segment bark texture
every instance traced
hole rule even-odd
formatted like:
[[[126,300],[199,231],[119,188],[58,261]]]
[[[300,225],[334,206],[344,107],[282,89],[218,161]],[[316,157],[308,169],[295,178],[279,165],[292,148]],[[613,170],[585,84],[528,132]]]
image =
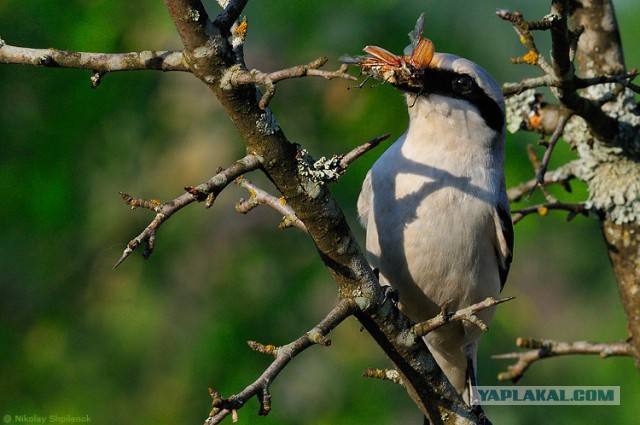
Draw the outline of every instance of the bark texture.
[[[582,161],[582,175],[589,186],[591,202],[602,214],[602,229],[628,323],[629,336],[636,367],[640,370],[640,217],[636,206],[640,192],[640,166],[637,145],[639,131],[638,118],[631,110],[635,104],[632,92],[622,92],[618,101],[605,104],[602,109],[618,118],[618,133],[612,143],[603,144],[596,140],[586,139],[577,145]],[[619,32],[612,0],[583,0],[570,2],[570,21],[573,27],[581,26],[585,29],[578,41],[576,55],[579,76],[585,78],[603,75],[618,75],[626,71]],[[595,100],[603,96],[602,88],[594,87],[586,90],[585,96]],[[614,84],[604,85],[608,91],[615,89]]]

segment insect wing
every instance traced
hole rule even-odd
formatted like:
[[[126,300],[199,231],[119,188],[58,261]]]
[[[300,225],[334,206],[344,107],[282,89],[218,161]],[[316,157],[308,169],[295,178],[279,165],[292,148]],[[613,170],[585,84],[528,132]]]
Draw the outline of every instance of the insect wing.
[[[419,17],[416,23],[414,30],[408,34],[414,51],[421,39],[424,31],[425,20],[425,16],[424,11]]]
[[[363,50],[367,53],[378,59],[382,61],[387,65],[397,66],[401,66],[403,61],[401,57],[394,54],[380,47],[374,46],[366,46]]]
[[[368,57],[364,56],[353,56],[345,54],[338,58],[340,62],[344,64],[351,65],[359,65]]]

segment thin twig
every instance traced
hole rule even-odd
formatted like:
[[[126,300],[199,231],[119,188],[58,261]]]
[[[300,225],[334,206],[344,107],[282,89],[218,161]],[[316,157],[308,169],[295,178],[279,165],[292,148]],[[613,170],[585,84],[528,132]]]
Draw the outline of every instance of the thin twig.
[[[573,161],[569,163],[565,164],[557,169],[546,173],[543,180],[542,185],[547,186],[554,184],[560,184],[566,191],[571,192],[571,188],[568,182],[574,178],[575,178],[574,169],[575,165]],[[535,187],[538,183],[536,178],[535,178],[507,190],[507,196],[510,202],[518,202]]]
[[[327,63],[328,57],[321,57],[305,65],[300,65],[270,73],[265,73],[256,69],[248,71],[239,68],[234,70],[229,77],[229,83],[234,87],[251,84],[262,84],[265,88],[265,92],[262,97],[259,104],[261,109],[265,109],[268,105],[275,93],[275,84],[285,79],[300,78],[306,76],[314,76],[321,77],[326,79],[339,78],[351,80],[356,80],[356,78],[347,73],[347,68],[343,65],[336,71],[326,71],[318,69]]]
[[[342,299],[334,309],[314,328],[289,344],[273,348],[269,354],[274,355],[275,359],[260,377],[238,394],[225,398],[220,397],[217,392],[211,391],[214,400],[212,404],[213,408],[209,416],[205,421],[205,425],[219,424],[224,418],[243,407],[249,399],[255,396],[259,398],[261,406],[259,414],[264,415],[268,414],[270,409],[264,409],[265,399],[265,394],[269,395],[267,405],[270,406],[270,396],[268,392],[269,386],[292,359],[310,347],[317,344],[328,345],[324,337],[347,318],[352,315],[356,307],[355,303],[348,299]],[[325,343],[318,342],[318,336],[321,336]]]
[[[508,97],[514,95],[520,94],[526,90],[534,88],[542,87],[546,87],[553,86],[555,80],[548,75],[543,76],[527,78],[520,81],[520,83],[506,83],[502,85],[503,96]]]
[[[610,76],[600,76],[589,78],[576,78],[575,83],[577,88],[585,88],[590,86],[608,83],[615,83],[620,84],[628,88],[637,93],[640,93],[640,86],[632,83],[631,81],[636,78],[639,74],[637,70],[632,70],[632,71],[618,75]]]
[[[384,369],[366,368],[363,372],[363,377],[382,380],[389,381],[404,386],[402,379],[400,375],[397,370],[393,369]]]
[[[581,83],[576,77],[572,59],[575,54],[575,47],[577,39],[583,29],[578,28],[574,31],[568,30],[568,0],[553,0],[550,14],[542,22],[547,21],[541,28],[537,23],[525,21],[520,13],[513,13],[503,10],[496,12],[500,18],[510,22],[528,51],[523,57],[511,61],[515,63],[527,63],[538,66],[543,72],[544,76],[531,79],[527,79],[518,84],[509,84],[502,87],[505,95],[519,93],[526,89],[541,86],[548,86],[554,88],[553,92],[558,98],[562,106],[585,119],[594,135],[604,143],[612,140],[617,130],[617,121],[603,111],[597,103],[581,96],[577,92]],[[535,44],[531,31],[537,29],[550,29],[552,40],[551,63],[541,56]],[[624,84],[632,84],[628,81]]]
[[[537,47],[531,31],[534,30],[546,30],[552,28],[554,21],[553,17],[546,18],[541,21],[526,21],[521,13],[517,12],[512,13],[506,10],[500,10],[496,12],[498,17],[511,23],[521,42],[527,48],[528,52],[521,57],[511,59],[512,63],[525,63],[539,67],[546,75],[552,75],[552,67],[540,53]]]
[[[532,145],[528,144],[526,147],[527,152],[527,156],[529,160],[534,171],[535,172],[537,173],[537,171],[540,167],[540,160]]]
[[[446,312],[446,305],[442,306],[441,311],[437,316],[424,322],[418,323],[411,328],[411,331],[420,337],[438,328],[454,321],[467,321],[476,325],[484,332],[488,331],[488,326],[474,314],[483,310],[514,299],[514,297],[507,297],[497,299],[493,297],[489,297],[482,301],[452,313]]]
[[[296,216],[295,212],[286,202],[284,197],[278,198],[259,188],[243,177],[238,177],[234,182],[239,186],[246,189],[250,192],[251,196],[249,200],[242,199],[237,203],[235,207],[238,212],[245,214],[260,204],[266,205],[278,211],[283,217],[280,228],[295,227],[307,233],[307,229],[303,222]]]
[[[386,140],[390,137],[390,133],[372,139],[357,147],[348,153],[343,155],[340,161],[339,165],[342,170],[346,170],[348,166],[360,157],[370,150],[378,146],[382,141]]]
[[[195,201],[202,201],[212,194],[216,195],[237,177],[247,172],[257,169],[260,165],[260,158],[254,155],[248,155],[237,161],[226,169],[220,171],[214,176],[206,182],[195,187],[188,187],[187,193],[181,195],[168,203],[160,203],[161,207],[152,209],[156,212],[156,216],[150,224],[137,236],[128,243],[122,255],[115,264],[113,268],[117,268],[141,244],[145,243],[145,249],[143,256],[145,259],[149,257],[153,251],[156,234],[159,227],[176,212]],[[127,204],[133,207],[144,205],[133,205],[128,198],[137,199],[125,194],[123,198]]]
[[[600,343],[595,343],[583,341],[575,342],[559,342],[548,340],[540,340],[529,338],[517,338],[516,345],[520,348],[532,349],[533,350],[522,352],[516,352],[491,356],[495,359],[517,359],[516,363],[508,367],[506,372],[501,372],[498,376],[499,380],[509,380],[516,382],[520,379],[531,364],[544,358],[565,355],[581,354],[598,355],[603,359],[612,356],[632,356],[632,348],[630,344],[626,342]]]
[[[548,141],[548,145],[542,160],[537,170],[535,181],[536,181],[536,185],[528,192],[530,197],[538,186],[542,188],[544,180],[553,151],[558,141],[563,133],[565,127],[570,117],[561,114],[559,118],[554,132]]]
[[[331,156],[330,158],[322,157],[316,160],[307,150],[298,145],[298,151],[296,157],[298,164],[298,171],[301,175],[310,179],[314,182],[320,185],[336,182],[346,171],[350,164],[370,150],[374,148],[389,137],[389,133],[372,139],[357,147],[345,154]]]
[[[584,203],[569,203],[557,201],[537,205],[512,211],[512,223],[515,224],[522,220],[526,216],[536,213],[542,216],[546,216],[549,210],[560,210],[569,211],[569,214],[566,219],[569,221],[579,214],[586,216],[588,216],[590,210],[589,210]]]

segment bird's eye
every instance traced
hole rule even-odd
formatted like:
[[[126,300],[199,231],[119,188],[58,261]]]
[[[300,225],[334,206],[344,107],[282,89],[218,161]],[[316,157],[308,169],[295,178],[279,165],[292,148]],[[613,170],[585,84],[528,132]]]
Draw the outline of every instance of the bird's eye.
[[[464,94],[468,92],[472,89],[474,83],[473,79],[469,76],[465,75],[461,75],[454,78],[452,82],[452,87],[455,92],[459,93]]]

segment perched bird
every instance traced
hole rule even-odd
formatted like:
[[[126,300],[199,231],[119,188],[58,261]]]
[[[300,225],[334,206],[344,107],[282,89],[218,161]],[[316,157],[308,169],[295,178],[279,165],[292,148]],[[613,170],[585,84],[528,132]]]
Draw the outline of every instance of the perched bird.
[[[419,322],[436,316],[445,304],[448,311],[455,311],[481,301],[490,296],[497,297],[505,283],[512,257],[513,233],[505,187],[504,168],[505,133],[505,105],[500,86],[484,69],[469,60],[450,54],[432,52],[430,58],[413,60],[423,69],[416,71],[408,65],[411,53],[401,58],[379,48],[369,46],[364,50],[374,55],[364,67],[362,58],[351,59],[351,63],[378,74],[382,69],[395,87],[405,92],[410,120],[408,130],[383,153],[367,174],[358,201],[358,211],[366,232],[366,247],[372,266],[378,269],[381,284],[391,286],[399,292],[399,308],[412,320]],[[470,387],[475,385],[476,357],[482,330],[467,321],[450,323],[426,335],[426,344],[450,381],[466,402],[470,405]],[[476,313],[487,325],[493,317],[495,307]],[[373,68],[374,58],[383,59],[382,68]],[[412,38],[414,49],[422,33],[417,31]]]

